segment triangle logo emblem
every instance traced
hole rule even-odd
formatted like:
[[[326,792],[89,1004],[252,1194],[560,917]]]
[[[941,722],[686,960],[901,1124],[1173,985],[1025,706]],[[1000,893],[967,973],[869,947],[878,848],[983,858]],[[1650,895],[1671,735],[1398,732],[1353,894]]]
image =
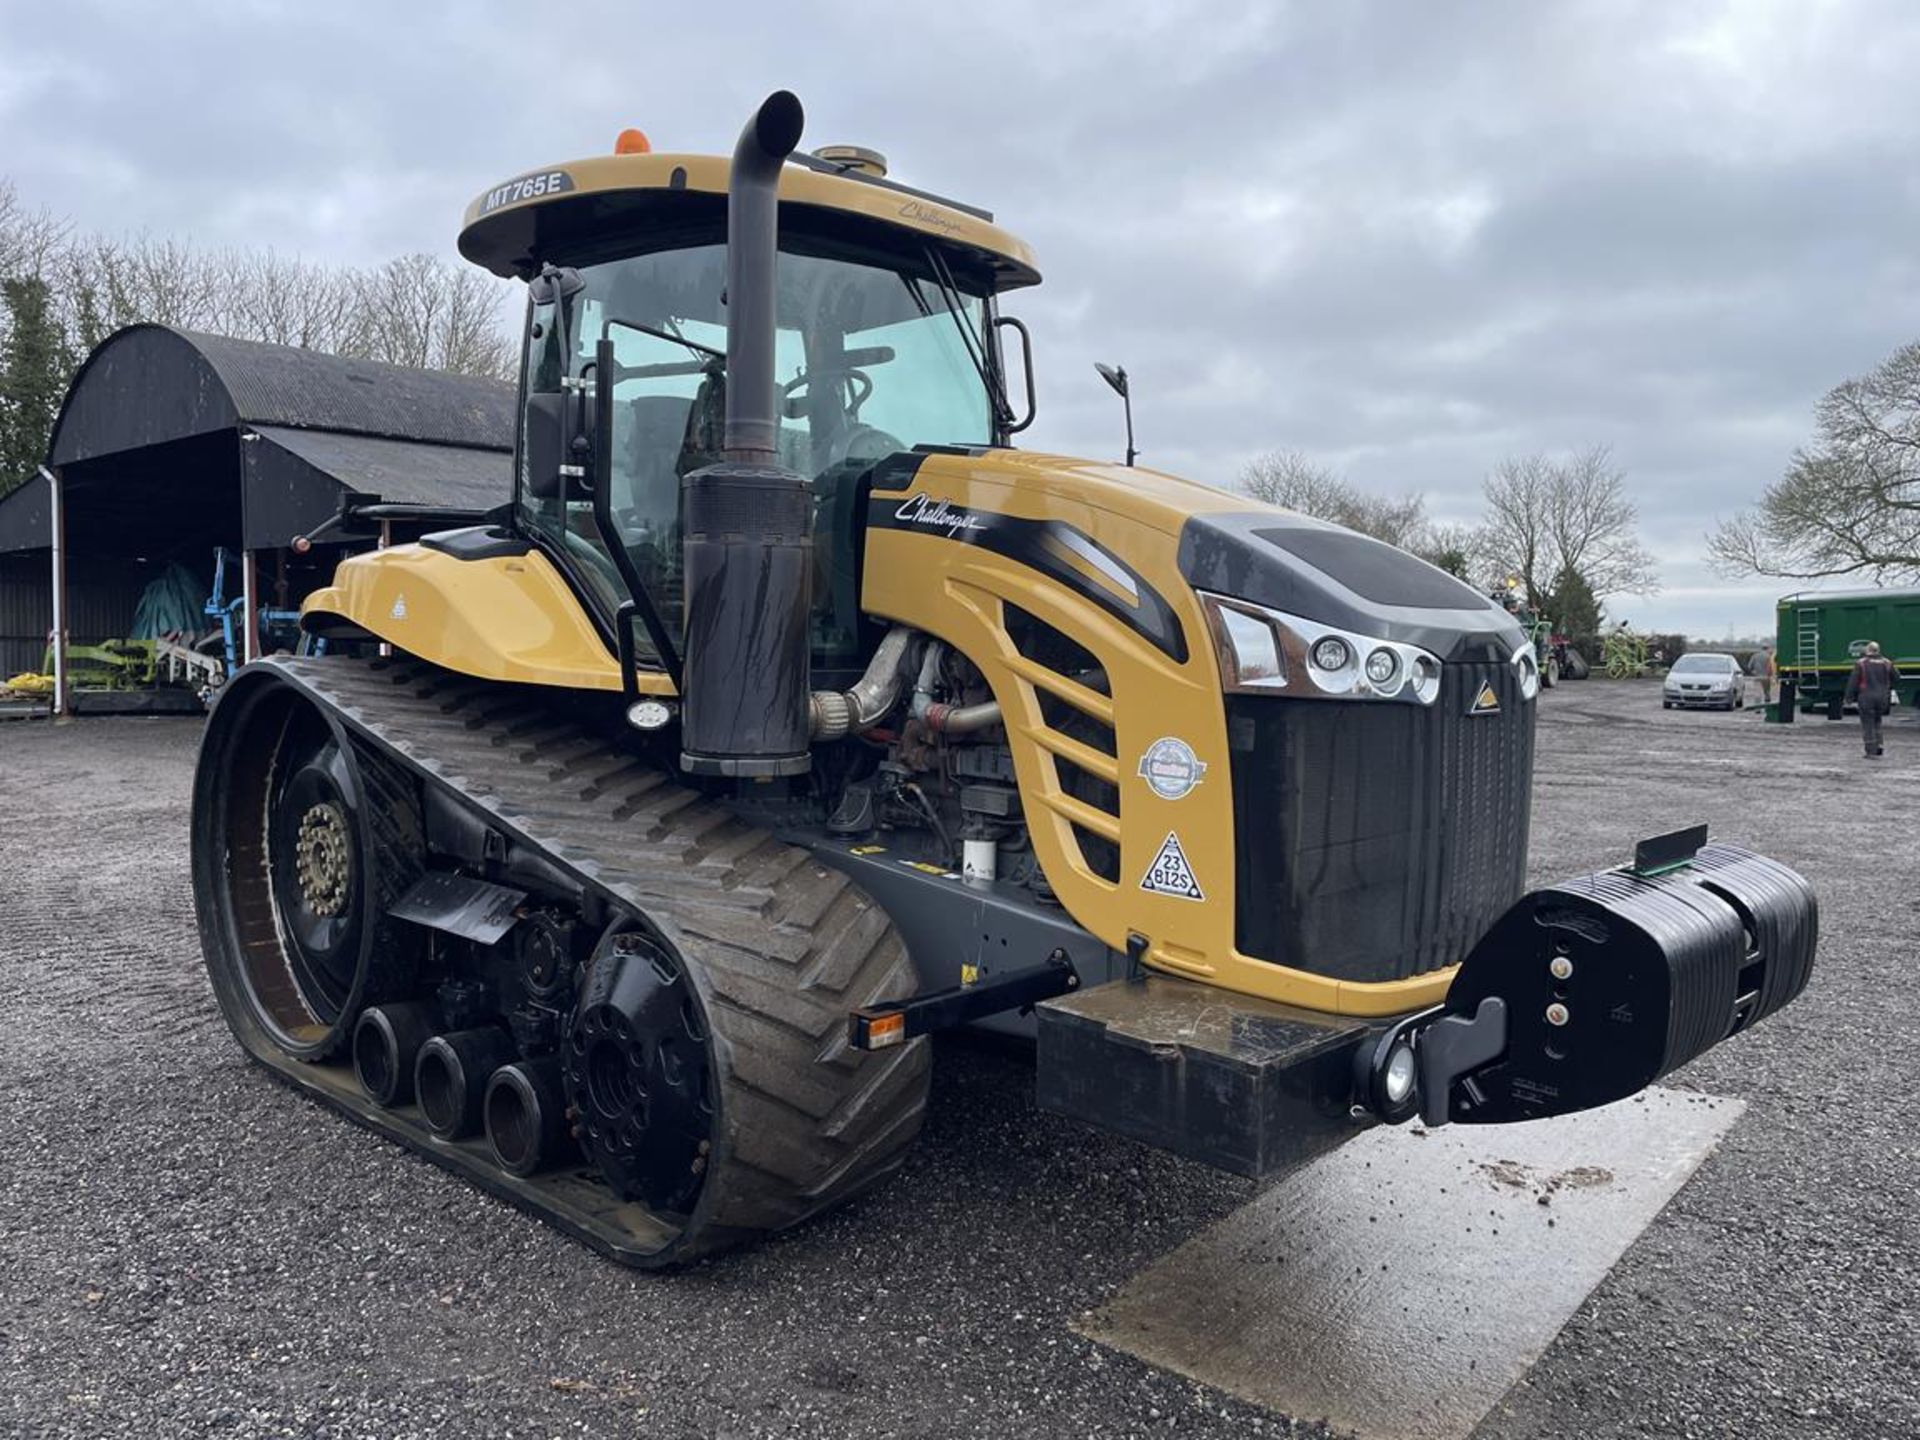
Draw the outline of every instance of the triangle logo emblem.
[[[1170,832],[1161,846],[1140,884],[1141,889],[1150,893],[1170,895],[1197,901],[1205,900],[1176,833]]]
[[[1478,715],[1498,713],[1501,708],[1498,696],[1490,681],[1483,681],[1469,709],[1469,715]]]

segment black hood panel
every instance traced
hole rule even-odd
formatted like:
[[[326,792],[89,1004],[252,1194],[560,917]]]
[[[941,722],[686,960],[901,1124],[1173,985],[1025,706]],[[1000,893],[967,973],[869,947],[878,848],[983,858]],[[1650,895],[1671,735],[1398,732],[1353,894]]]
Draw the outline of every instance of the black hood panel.
[[[1362,635],[1419,645],[1447,663],[1506,661],[1526,638],[1518,623],[1496,603],[1445,572],[1398,549],[1352,531],[1307,517],[1269,512],[1192,516],[1182,528],[1178,558],[1182,574],[1194,588],[1240,599]]]

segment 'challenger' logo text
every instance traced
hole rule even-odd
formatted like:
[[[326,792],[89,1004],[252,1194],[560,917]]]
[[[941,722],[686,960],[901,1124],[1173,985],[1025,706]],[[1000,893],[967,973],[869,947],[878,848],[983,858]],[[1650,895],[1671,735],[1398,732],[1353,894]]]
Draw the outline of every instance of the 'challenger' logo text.
[[[894,513],[896,519],[912,524],[945,530],[949,537],[964,531],[978,531],[986,528],[984,521],[979,517],[942,499],[936,501],[923,494],[915,494],[899,505]]]

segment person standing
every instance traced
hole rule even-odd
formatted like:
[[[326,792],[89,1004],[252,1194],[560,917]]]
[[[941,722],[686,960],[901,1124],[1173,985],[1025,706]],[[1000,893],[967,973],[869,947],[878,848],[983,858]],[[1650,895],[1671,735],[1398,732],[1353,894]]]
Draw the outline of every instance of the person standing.
[[[1890,709],[1897,672],[1893,664],[1881,654],[1878,643],[1870,640],[1848,679],[1843,703],[1856,703],[1861,723],[1866,758],[1879,758],[1883,755],[1882,720]]]
[[[1777,676],[1777,660],[1773,643],[1769,641],[1749,659],[1748,674],[1760,684],[1763,704],[1772,704],[1774,696],[1774,687]]]

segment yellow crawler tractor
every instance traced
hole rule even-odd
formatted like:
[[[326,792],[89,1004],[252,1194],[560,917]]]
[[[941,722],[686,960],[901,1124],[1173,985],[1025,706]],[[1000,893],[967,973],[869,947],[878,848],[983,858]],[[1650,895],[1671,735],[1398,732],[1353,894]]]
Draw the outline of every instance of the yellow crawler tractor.
[[[211,984],[241,1045],[278,1076],[629,1264],[663,1266],[792,1225],[896,1170],[922,1124],[933,1030],[975,1024],[1032,1036],[1041,1106],[1251,1176],[1274,1174],[1376,1123],[1523,1120],[1618,1100],[1794,998],[1813,963],[1816,912],[1806,884],[1775,863],[1685,831],[1647,841],[1632,864],[1523,896],[1538,663],[1517,622],[1471,587],[1372,539],[1162,473],[1012,449],[1033,414],[1030,345],[1002,298],[1039,280],[1030,251],[981,210],[898,184],[868,151],[797,153],[802,109],[783,91],[757,110],[728,158],[653,153],[633,134],[611,155],[516,176],[473,203],[459,242],[465,256],[529,287],[515,491],[470,524],[350,557],[304,607],[305,654],[247,666],[222,690],[195,784],[194,887]],[[351,539],[395,510],[360,496],[330,525]]]

